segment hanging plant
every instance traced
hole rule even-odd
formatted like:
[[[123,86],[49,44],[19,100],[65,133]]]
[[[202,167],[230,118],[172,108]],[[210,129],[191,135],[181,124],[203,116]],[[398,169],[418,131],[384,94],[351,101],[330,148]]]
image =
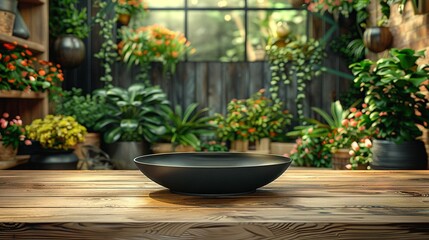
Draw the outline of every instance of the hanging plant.
[[[271,44],[267,45],[267,53],[270,62],[271,78],[270,87],[269,89],[271,96],[275,102],[280,102],[279,95],[279,88],[280,82],[287,86],[290,85],[292,81],[296,80],[297,89],[296,102],[297,113],[299,121],[304,121],[304,106],[305,94],[307,83],[317,76],[321,74],[322,71],[320,67],[325,54],[324,49],[318,41],[314,39],[306,39],[305,37],[289,36],[286,38],[281,40],[285,44],[278,44],[278,39],[275,44]]]
[[[118,59],[117,46],[115,42],[116,38],[113,31],[116,24],[117,19],[117,15],[113,11],[115,5],[112,1],[107,1],[97,0],[94,5],[100,9],[96,14],[94,18],[94,22],[100,26],[99,34],[104,41],[103,41],[99,50],[94,56],[101,60],[101,65],[104,69],[104,75],[100,77],[100,80],[105,83],[105,87],[111,87],[113,79],[112,74],[112,66]]]

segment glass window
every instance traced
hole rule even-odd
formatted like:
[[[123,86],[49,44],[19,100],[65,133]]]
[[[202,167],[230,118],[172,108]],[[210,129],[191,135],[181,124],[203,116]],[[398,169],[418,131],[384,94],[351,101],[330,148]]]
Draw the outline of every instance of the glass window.
[[[159,24],[176,31],[183,32],[197,52],[187,57],[191,61],[260,61],[265,59],[265,48],[270,39],[276,36],[276,27],[279,23],[287,24],[293,34],[303,35],[307,34],[307,12],[305,8],[292,6],[292,0],[173,0],[147,0],[149,13],[145,23],[150,24]]]

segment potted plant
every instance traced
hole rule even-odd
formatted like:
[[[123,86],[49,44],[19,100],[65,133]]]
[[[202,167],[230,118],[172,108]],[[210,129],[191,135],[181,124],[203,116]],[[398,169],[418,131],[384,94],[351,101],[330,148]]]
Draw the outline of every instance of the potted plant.
[[[31,167],[35,169],[76,169],[78,158],[73,152],[77,144],[83,142],[84,139],[87,132],[86,128],[80,124],[71,116],[55,115],[47,115],[46,117],[33,120],[31,124],[25,127],[28,138],[37,142],[41,147],[40,152],[31,156],[30,161]]]
[[[104,147],[105,151],[109,154],[117,168],[128,169],[137,169],[132,158],[149,153],[149,144],[155,142],[158,136],[162,135],[165,131],[161,118],[162,114],[160,108],[163,105],[168,104],[166,94],[157,86],[151,86],[146,84],[136,83],[125,89],[119,87],[115,87],[108,89],[99,89],[94,92],[95,96],[102,96],[105,100],[106,108],[106,112],[102,118],[94,125],[95,129],[103,133],[103,139],[106,144]]]
[[[326,144],[325,146],[332,152],[332,165],[333,169],[341,170],[350,169],[358,169],[363,170],[368,168],[371,161],[372,161],[370,149],[372,145],[371,138],[372,134],[371,130],[365,127],[363,121],[363,116],[366,112],[367,104],[362,104],[363,110],[360,110],[355,107],[352,107],[344,110],[339,100],[331,104],[331,115],[319,108],[312,108],[327,122],[321,126],[329,130],[325,140]]]
[[[87,12],[87,8],[77,9],[76,6],[78,2],[77,0],[64,0],[62,1],[50,1],[49,8],[49,31],[50,35],[54,41],[54,46],[53,46],[56,62],[60,63],[63,68],[75,68],[85,59],[85,45],[82,40],[88,36],[89,30]]]
[[[78,123],[82,125],[86,128],[88,133],[86,135],[85,140],[76,147],[75,152],[79,159],[83,158],[81,151],[81,145],[91,145],[95,147],[100,147],[100,136],[99,132],[95,130],[95,124],[105,115],[106,109],[105,105],[105,101],[102,97],[91,94],[83,94],[82,89],[78,88],[73,88],[69,91],[64,91],[61,97],[57,101],[55,105],[55,113],[59,115],[71,116],[75,118]]]
[[[424,56],[424,51],[417,51],[410,49],[394,49],[389,50],[389,56],[385,58],[381,58],[377,61],[372,61],[367,59],[351,65],[352,72],[355,76],[355,84],[366,94],[365,102],[368,106],[368,113],[364,115],[364,120],[367,126],[375,129],[375,138],[373,142],[373,158],[372,167],[376,169],[427,169],[427,156],[423,142],[416,139],[423,134],[418,125],[424,128],[428,128],[429,110],[428,112],[429,101],[421,90],[429,88],[425,82],[428,78],[429,69],[427,65],[418,65],[417,61]]]
[[[181,106],[177,105],[174,109],[168,105],[161,106],[164,113],[162,121],[166,130],[164,134],[160,136],[160,140],[166,142],[166,144],[159,143],[153,145],[152,149],[155,153],[176,151],[181,152],[195,151],[201,147],[200,136],[214,132],[215,127],[211,122],[215,118],[212,116],[203,116],[208,110],[208,108],[204,108],[199,110],[197,109],[198,105],[197,103],[192,103],[183,111]]]
[[[182,33],[172,31],[157,24],[134,29],[129,27],[122,27],[121,32],[121,40],[118,45],[119,54],[124,62],[131,66],[135,65],[139,65],[143,74],[147,74],[150,67],[150,62],[162,62],[164,73],[174,73],[176,68],[176,64],[183,59],[187,53],[191,53],[196,50],[191,48],[190,43],[183,35]]]
[[[25,129],[22,123],[20,116],[16,116],[13,118],[10,117],[9,113],[5,112],[0,116],[0,161],[9,161],[14,160],[17,153],[20,142],[23,142],[27,145],[31,145],[31,141],[25,138]]]
[[[147,3],[146,1],[142,0],[118,0],[116,3],[115,8],[115,12],[118,16],[118,21],[124,25],[128,25],[131,19],[134,19],[133,16],[138,15],[138,19],[142,19],[146,13],[148,8]]]
[[[274,103],[273,100],[263,96],[265,92],[265,89],[261,89],[248,99],[243,99],[239,100],[235,99],[228,103],[226,116],[217,113],[215,122],[218,127],[217,132],[217,137],[222,140],[231,142],[230,150],[235,151],[244,151],[255,150],[260,152],[269,153],[270,138],[274,137],[285,127],[290,124],[291,116],[288,112],[283,110],[281,103]]]

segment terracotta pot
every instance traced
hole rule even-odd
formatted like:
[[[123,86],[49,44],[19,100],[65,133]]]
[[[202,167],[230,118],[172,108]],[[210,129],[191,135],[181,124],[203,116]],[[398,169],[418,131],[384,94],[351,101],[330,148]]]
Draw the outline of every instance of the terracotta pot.
[[[350,160],[349,149],[339,149],[333,154],[332,159],[332,168],[335,170],[348,170],[347,165],[350,164]]]
[[[131,17],[130,15],[126,14],[119,14],[118,17],[118,22],[119,22],[124,25],[128,25],[130,21]]]
[[[82,40],[73,35],[64,35],[59,37],[55,40],[54,47],[54,52],[56,61],[64,68],[69,68],[69,69],[77,67],[81,64],[85,57],[85,46]]]
[[[297,143],[281,142],[271,142],[270,145],[270,154],[279,155],[290,154],[290,153],[294,148],[296,144]]]
[[[393,40],[393,37],[388,27],[368,27],[365,31],[363,37],[364,44],[366,48],[373,52],[378,53],[390,48],[391,45]]]
[[[195,152],[195,149],[191,146],[189,146],[179,145],[174,148],[173,144],[169,143],[156,143],[152,145],[152,149],[153,153],[157,154],[160,153],[180,152]]]
[[[3,145],[3,141],[0,141],[0,161],[8,161],[15,160],[17,153],[17,149],[13,149],[13,147],[11,146],[7,146],[7,147]]]

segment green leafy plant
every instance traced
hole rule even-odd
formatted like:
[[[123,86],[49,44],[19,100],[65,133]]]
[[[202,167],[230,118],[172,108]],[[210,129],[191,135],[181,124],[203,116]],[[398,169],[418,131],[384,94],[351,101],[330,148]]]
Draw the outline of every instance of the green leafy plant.
[[[9,113],[5,112],[1,115],[0,120],[0,139],[5,147],[10,146],[14,149],[18,148],[20,142],[25,141],[23,142],[27,145],[31,145],[31,141],[27,139],[26,141],[25,132],[26,134],[24,126],[23,128],[22,119],[18,116],[13,117],[15,118],[10,119],[10,117]]]
[[[89,132],[95,132],[94,126],[106,113],[105,100],[101,96],[97,96],[89,94],[83,94],[81,89],[77,88],[73,88],[72,90],[64,92],[60,99],[57,101],[55,110],[56,114],[74,117],[80,124],[86,127]]]
[[[166,131],[161,137],[162,140],[169,142],[176,146],[180,144],[186,146],[191,146],[197,150],[201,144],[200,139],[201,135],[206,134],[213,133],[216,127],[210,122],[215,118],[212,116],[203,116],[208,110],[208,108],[204,108],[199,110],[197,109],[198,105],[197,103],[192,103],[183,111],[181,106],[177,105],[173,111],[172,107],[165,105],[161,107],[164,113],[164,117],[163,121]]]
[[[115,12],[118,14],[134,15],[138,13],[145,13],[147,10],[147,5],[146,1],[142,0],[113,0],[117,2],[116,6],[115,7]]]
[[[218,127],[216,136],[225,141],[244,140],[255,141],[261,139],[261,138],[274,137],[280,133],[285,127],[291,124],[291,114],[284,110],[282,110],[282,103],[274,103],[273,100],[263,96],[265,90],[261,89],[251,97],[247,99],[243,99],[239,100],[235,99],[228,103],[226,115],[216,114],[215,122]]]
[[[119,141],[143,141],[144,139],[149,142],[153,142],[166,131],[162,123],[162,113],[160,110],[160,106],[168,104],[165,93],[159,87],[136,83],[125,89],[118,87],[113,87],[109,89],[99,89],[94,92],[95,96],[100,96],[106,100],[107,113],[102,118],[93,128],[104,133],[103,138],[106,143],[111,143]]]
[[[56,115],[47,115],[45,118],[38,119],[33,120],[31,124],[26,126],[25,128],[29,139],[34,140],[40,142],[41,146],[46,149],[56,149],[69,150],[75,147],[79,143],[84,141],[85,136],[87,132],[86,128],[78,123],[74,118],[70,116]]]
[[[281,82],[288,87],[295,80],[297,85],[296,105],[298,118],[302,121],[304,118],[304,101],[307,82],[312,80],[316,76],[320,75],[322,71],[320,67],[323,58],[325,54],[323,48],[318,41],[311,39],[307,39],[303,37],[293,36],[289,35],[284,39],[268,45],[266,50],[269,57],[271,74],[271,79],[269,91],[273,99],[276,103],[281,102],[279,98],[279,91]]]
[[[94,17],[93,20],[100,28],[99,32],[99,36],[103,39],[100,48],[98,52],[94,54],[95,58],[101,60],[101,65],[104,70],[104,75],[99,78],[106,85],[104,86],[108,88],[112,87],[111,81],[113,81],[112,72],[112,66],[119,58],[117,50],[117,45],[115,41],[116,37],[114,33],[114,27],[116,26],[117,18],[117,14],[112,14],[115,4],[111,1],[95,0],[94,4],[99,10]]]
[[[355,77],[355,83],[366,95],[364,100],[368,107],[368,114],[363,115],[366,126],[374,128],[376,132],[376,138],[393,141],[398,143],[406,141],[412,141],[423,134],[417,125],[428,128],[429,110],[429,101],[421,90],[425,89],[428,90],[428,85],[423,83],[428,79],[429,68],[427,64],[418,65],[417,61],[424,56],[424,51],[417,52],[411,49],[394,49],[389,50],[389,56],[385,58],[381,58],[376,62],[366,59],[350,66]]]
[[[87,9],[85,8],[80,9],[80,10],[76,8],[78,1],[76,0],[50,0],[49,3],[49,32],[52,38],[56,38],[62,35],[66,34],[70,34],[74,35],[80,39],[83,39],[87,37],[89,33],[89,26],[87,22]]]

